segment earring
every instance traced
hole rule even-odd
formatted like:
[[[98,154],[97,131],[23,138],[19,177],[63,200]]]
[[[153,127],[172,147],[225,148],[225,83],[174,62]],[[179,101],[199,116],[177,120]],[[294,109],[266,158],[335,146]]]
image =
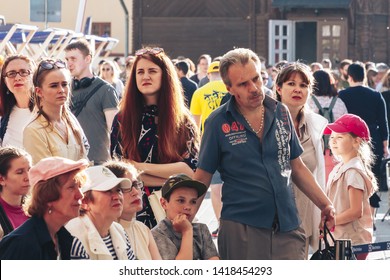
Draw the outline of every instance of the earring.
[[[6,92],[7,95],[10,95],[10,91],[8,89]]]
[[[49,215],[52,214],[52,209],[50,207],[48,210]]]

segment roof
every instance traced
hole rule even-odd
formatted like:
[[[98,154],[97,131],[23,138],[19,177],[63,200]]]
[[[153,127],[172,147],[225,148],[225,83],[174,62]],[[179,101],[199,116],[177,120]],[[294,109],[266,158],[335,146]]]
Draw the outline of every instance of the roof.
[[[272,6],[278,8],[348,8],[352,0],[329,0],[323,1],[303,0],[273,0],[272,2]]]

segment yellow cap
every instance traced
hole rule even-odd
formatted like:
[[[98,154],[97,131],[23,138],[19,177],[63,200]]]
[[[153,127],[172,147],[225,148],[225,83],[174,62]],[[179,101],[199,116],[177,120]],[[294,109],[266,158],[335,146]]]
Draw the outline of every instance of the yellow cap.
[[[209,66],[207,72],[208,73],[219,72],[219,68],[220,62],[218,61],[214,61],[216,62],[212,62]]]

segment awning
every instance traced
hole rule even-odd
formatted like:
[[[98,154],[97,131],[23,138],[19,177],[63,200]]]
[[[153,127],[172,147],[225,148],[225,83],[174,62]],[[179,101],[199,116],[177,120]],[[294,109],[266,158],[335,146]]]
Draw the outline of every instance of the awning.
[[[324,1],[306,0],[273,0],[272,2],[272,6],[278,8],[329,8],[327,9],[336,8],[348,8],[352,0],[328,0]]]

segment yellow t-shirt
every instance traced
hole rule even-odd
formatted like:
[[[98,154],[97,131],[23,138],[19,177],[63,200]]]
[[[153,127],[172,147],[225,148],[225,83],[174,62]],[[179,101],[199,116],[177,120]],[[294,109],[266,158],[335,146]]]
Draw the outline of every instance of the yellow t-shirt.
[[[208,83],[194,92],[191,102],[190,112],[194,115],[201,115],[201,129],[203,132],[204,123],[207,118],[213,111],[219,107],[222,99],[228,92],[224,83],[220,80],[218,81],[213,81]]]

